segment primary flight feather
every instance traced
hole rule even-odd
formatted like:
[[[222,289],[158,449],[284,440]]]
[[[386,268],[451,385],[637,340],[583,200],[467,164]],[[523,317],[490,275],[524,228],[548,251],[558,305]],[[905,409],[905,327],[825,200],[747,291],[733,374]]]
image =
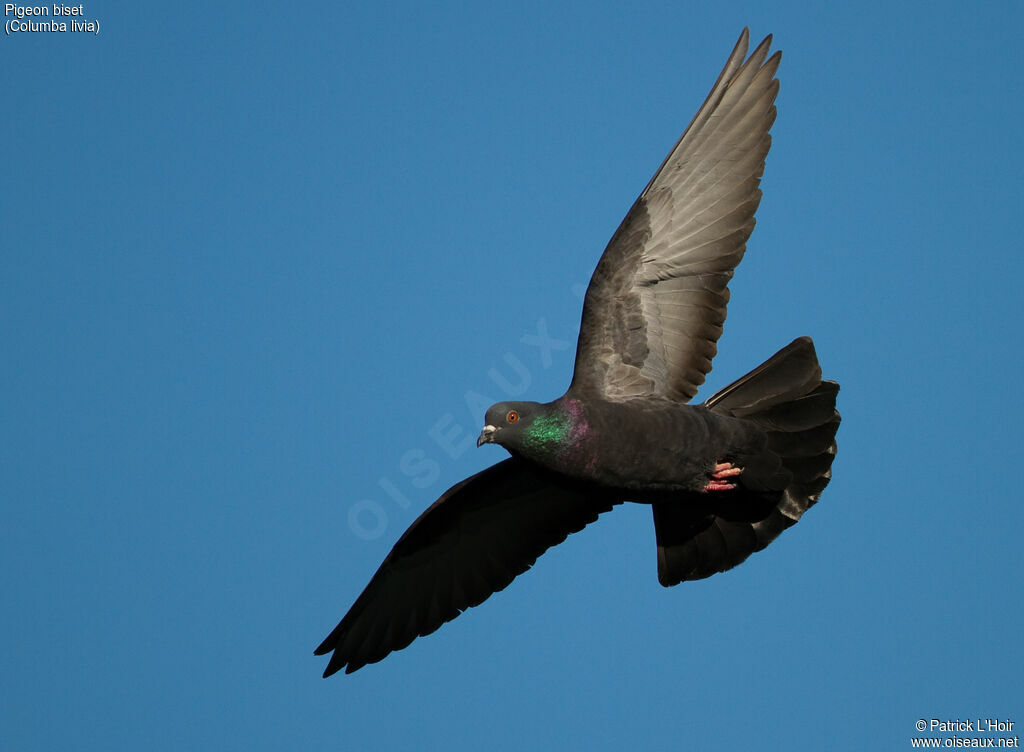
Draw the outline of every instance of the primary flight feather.
[[[619,226],[598,263],[586,293],[572,381],[565,395],[550,403],[504,402],[488,408],[478,444],[496,443],[513,456],[451,487],[406,530],[344,618],[314,652],[332,654],[323,676],[377,662],[503,589],[547,550],[625,500],[652,505],[659,581],[667,586],[728,570],[766,546],[816,502],[830,479],[840,417],[835,407],[838,384],[823,380],[811,339],[802,337],[700,405],[687,405],[709,372],[726,315],[729,282],[746,249],[761,194],[759,184],[770,145],[780,52],[768,56],[770,36],[748,56],[748,31],[744,30],[705,102]]]

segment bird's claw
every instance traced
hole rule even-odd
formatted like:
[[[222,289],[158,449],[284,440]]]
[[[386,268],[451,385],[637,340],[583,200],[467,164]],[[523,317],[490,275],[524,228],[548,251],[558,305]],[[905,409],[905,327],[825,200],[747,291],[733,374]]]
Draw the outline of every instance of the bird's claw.
[[[728,462],[720,462],[715,464],[711,474],[710,479],[705,485],[703,489],[705,492],[714,491],[725,491],[735,489],[736,483],[727,482],[729,478],[733,478],[741,474],[743,468],[739,468]]]

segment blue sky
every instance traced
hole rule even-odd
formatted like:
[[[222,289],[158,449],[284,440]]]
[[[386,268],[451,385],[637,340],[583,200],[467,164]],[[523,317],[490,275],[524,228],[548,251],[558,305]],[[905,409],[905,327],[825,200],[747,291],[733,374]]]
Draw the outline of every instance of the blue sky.
[[[0,261],[0,498],[5,522],[0,527],[0,745],[7,749],[658,749],[906,749],[918,718],[1002,718],[1024,723],[1020,531],[1020,241],[1021,5],[1014,3],[769,3],[523,4],[498,10],[445,1],[429,3],[84,4],[100,34],[12,34],[0,40],[4,105]],[[583,285],[614,228],[698,107],[745,24],[783,50],[781,90],[756,231],[732,286],[733,302],[705,397],[801,334],[813,335],[826,375],[841,382],[842,424],[832,486],[798,526],[735,571],[667,590],[658,585],[650,510],[627,504],[549,553],[504,592],[382,663],[325,682],[312,650],[343,614],[407,524],[448,486],[504,456],[498,447],[462,448],[482,423],[479,400],[558,397],[569,383],[573,345],[545,353],[525,338],[539,334],[574,345]],[[414,459],[436,462],[429,475],[406,474]]]

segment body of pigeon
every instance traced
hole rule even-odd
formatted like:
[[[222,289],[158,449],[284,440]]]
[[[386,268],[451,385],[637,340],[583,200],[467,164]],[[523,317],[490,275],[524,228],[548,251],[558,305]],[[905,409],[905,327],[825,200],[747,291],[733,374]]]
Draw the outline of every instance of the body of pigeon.
[[[770,36],[747,57],[748,34],[745,29],[706,101],[616,231],[599,262],[586,292],[572,382],[564,396],[550,403],[506,402],[489,407],[478,444],[495,443],[510,451],[511,457],[453,486],[406,530],[346,616],[314,652],[331,655],[325,677],[343,668],[349,673],[400,649],[507,586],[549,548],[623,501],[646,503],[653,507],[659,582],[667,586],[725,571],[765,547],[815,503],[830,479],[840,417],[835,407],[838,384],[823,380],[811,339],[800,337],[757,368],[699,405],[687,405],[708,373],[726,315],[728,285],[752,231],[775,111],[780,53],[768,56]]]

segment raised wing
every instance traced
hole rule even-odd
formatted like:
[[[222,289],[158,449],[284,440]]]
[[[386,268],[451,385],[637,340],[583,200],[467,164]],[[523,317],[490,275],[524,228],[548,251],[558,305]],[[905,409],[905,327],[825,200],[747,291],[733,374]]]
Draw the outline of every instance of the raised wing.
[[[759,185],[771,139],[769,130],[774,120],[778,81],[774,77],[781,58],[779,51],[766,60],[771,38],[766,38],[746,60],[749,32],[745,29],[704,104],[618,228],[599,262],[586,292],[571,393],[615,400],[655,395],[688,402],[709,372],[726,315],[730,278],[743,256],[761,194]]]
[[[416,637],[429,634],[470,607],[478,605],[530,567],[541,554],[613,507],[619,500],[601,496],[600,491],[582,490],[518,458],[509,458],[457,484],[442,495],[404,533],[344,618],[316,650],[318,656],[334,651],[324,674],[325,678],[344,667],[347,674],[409,645]]]

